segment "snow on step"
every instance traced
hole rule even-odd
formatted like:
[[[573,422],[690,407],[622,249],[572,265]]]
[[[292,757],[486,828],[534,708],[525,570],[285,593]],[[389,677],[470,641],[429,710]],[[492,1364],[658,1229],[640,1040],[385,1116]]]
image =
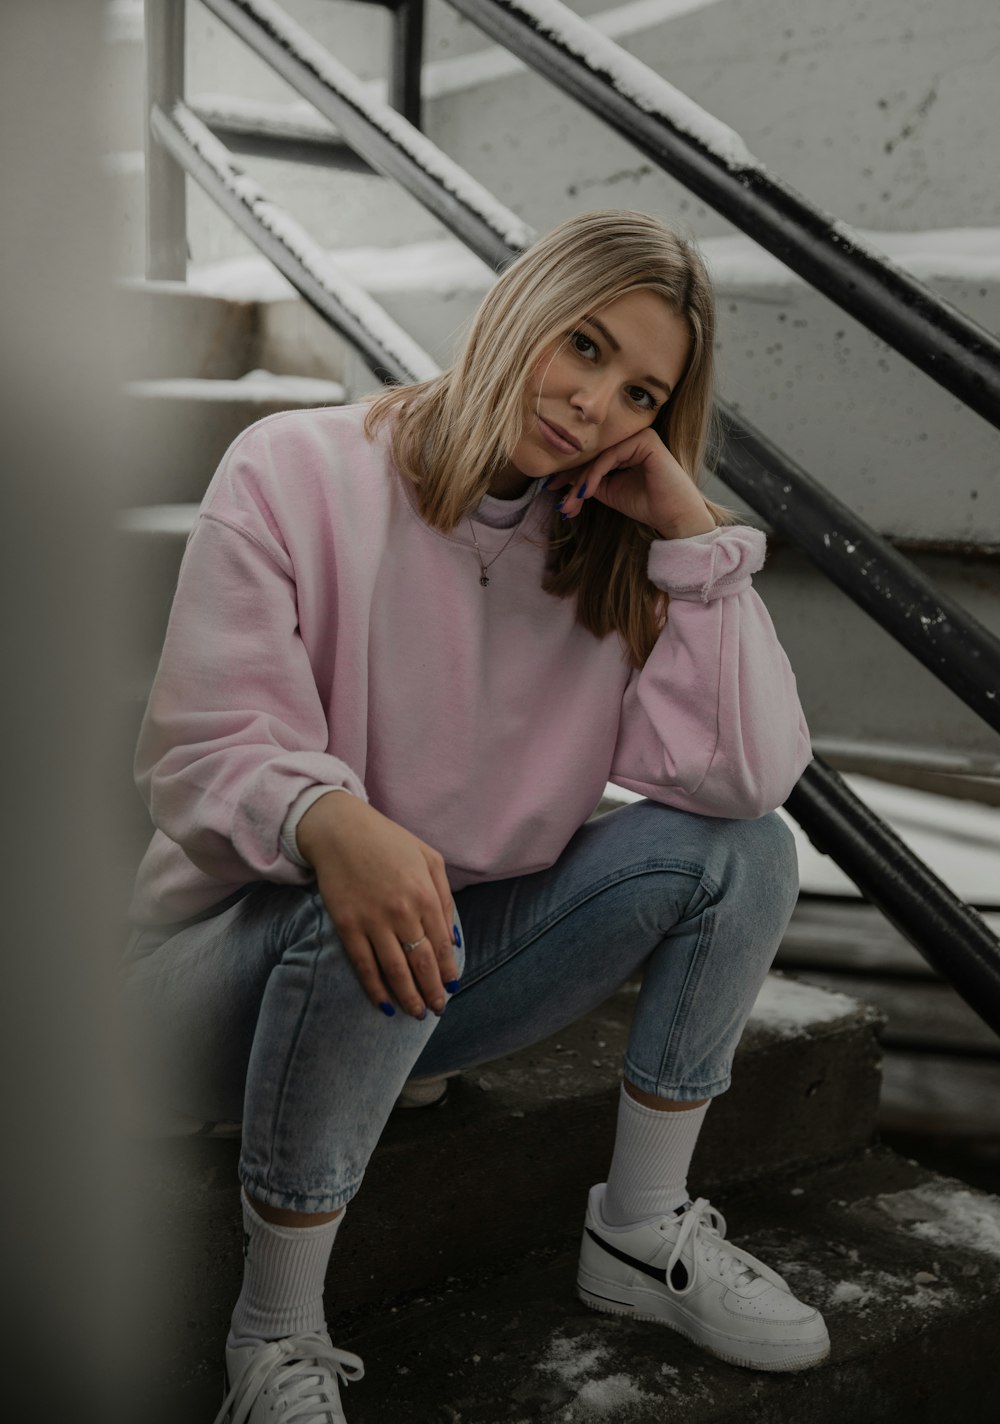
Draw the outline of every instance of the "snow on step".
[[[439,295],[465,291],[484,296],[496,278],[492,269],[461,243],[445,237],[397,247],[362,247],[331,252],[340,270],[371,294],[410,291]],[[290,283],[263,257],[253,255],[191,268],[188,275],[189,287],[202,293],[232,300],[261,302],[287,300],[297,296]]]
[[[812,1026],[836,1022],[862,1011],[866,1008],[860,1001],[841,993],[822,989],[771,973],[765,980],[750,1016],[751,1023],[782,1037],[795,1037]]]
[[[299,405],[317,405],[342,404],[346,398],[345,388],[339,383],[323,379],[271,373],[263,370],[254,370],[237,379],[168,378],[128,382],[125,387],[127,393],[136,397],[211,402],[235,401],[259,404],[293,403]]]
[[[877,1207],[912,1235],[944,1249],[955,1247],[1000,1259],[1000,1199],[954,1185],[948,1181],[936,1180],[912,1189],[878,1196],[874,1200]]]
[[[173,539],[187,538],[195,524],[201,505],[196,503],[179,503],[120,509],[116,515],[116,528],[123,532]]]
[[[363,247],[332,252],[341,268],[369,292],[420,291],[437,294],[464,290],[485,295],[495,277],[492,269],[455,239],[443,238],[397,247]],[[943,278],[1000,281],[1000,228],[956,228],[910,232],[857,229],[854,236],[921,281]],[[716,285],[723,290],[781,285],[804,287],[805,281],[746,236],[703,238],[697,243]],[[291,285],[261,256],[249,256],[190,268],[189,286],[210,295],[245,301],[277,301],[295,295]]]

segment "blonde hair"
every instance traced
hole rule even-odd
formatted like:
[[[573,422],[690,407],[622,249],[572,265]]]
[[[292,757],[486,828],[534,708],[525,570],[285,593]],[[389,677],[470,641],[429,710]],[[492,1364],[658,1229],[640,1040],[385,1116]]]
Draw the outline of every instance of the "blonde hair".
[[[707,473],[717,437],[713,422],[715,305],[711,285],[695,246],[652,217],[638,212],[601,209],[566,220],[519,257],[499,278],[479,308],[462,354],[452,367],[428,381],[391,389],[373,398],[364,426],[369,438],[394,414],[390,448],[398,470],[416,486],[421,515],[434,527],[447,534],[478,503],[509,460],[524,432],[524,386],[544,351],[583,319],[631,292],[650,289],[663,297],[671,311],[685,319],[692,339],[684,374],[652,424],[684,469],[700,484]],[[668,599],[646,576],[648,549],[657,532],[596,501],[587,501],[573,520],[562,521],[554,505],[546,539],[549,551],[542,588],[556,597],[577,596],[577,621],[599,638],[617,630],[636,669],[644,664],[665,621]],[[729,512],[706,501],[718,524],[731,521]]]

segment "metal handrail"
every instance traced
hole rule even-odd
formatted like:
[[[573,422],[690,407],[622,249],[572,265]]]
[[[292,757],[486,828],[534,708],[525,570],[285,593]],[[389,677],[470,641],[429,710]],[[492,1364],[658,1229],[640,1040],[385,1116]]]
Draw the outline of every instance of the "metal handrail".
[[[1000,732],[1000,640],[967,610],[933,584],[918,567],[728,405],[719,402],[725,435],[717,469],[721,480],[775,528],[789,537],[825,575],[996,731]]]
[[[456,235],[494,268],[504,265],[535,238],[534,232],[395,110],[372,97],[359,80],[272,0],[202,0],[203,5],[227,25],[262,59],[337,127],[340,134],[378,171],[399,181],[417,200],[436,214]]]
[[[836,860],[936,969],[940,970],[969,1005],[1000,1034],[1000,943],[977,913],[958,899],[850,789],[837,773],[817,759],[804,773],[786,804],[819,848]],[[335,270],[326,255],[231,164],[223,146],[183,104],[176,104],[170,119],[158,108],[151,113],[151,128],[155,136],[212,195],[295,284],[311,304],[353,342],[372,354],[368,361],[384,380],[395,378],[391,366],[372,351],[370,331],[349,331],[328,290],[317,293],[317,266]],[[484,238],[485,222],[476,230],[480,241],[496,242],[496,232]],[[252,0],[252,8],[278,9],[267,0]],[[768,446],[749,426],[743,432]],[[858,520],[860,529],[873,540],[879,539]],[[381,311],[363,292],[371,313]],[[215,10],[224,0],[203,0]],[[441,204],[433,183],[428,192]],[[509,257],[522,249],[510,245]],[[274,243],[283,234],[293,240]],[[526,245],[534,235],[526,228]],[[251,0],[237,8],[251,9]],[[412,369],[402,379],[413,379]]]
[[[777,258],[995,426],[1000,427],[1000,340],[868,245],[850,226],[836,220],[768,172],[735,134],[610,39],[600,34],[558,0],[447,0],[451,6],[598,117]]]
[[[232,161],[226,148],[188,107],[178,100],[169,116],[156,106],[150,115],[150,125],[157,140],[170,152],[182,170],[188,173],[290,282],[316,312],[361,352],[378,380],[408,383],[428,379],[440,369],[364,290],[339,270],[332,259],[289,214],[269,201],[257,183],[248,177]]]
[[[1000,1032],[1000,942],[978,912],[960,900],[822,758],[815,757],[784,804],[820,852],[829,855],[867,897],[999,1036]]]

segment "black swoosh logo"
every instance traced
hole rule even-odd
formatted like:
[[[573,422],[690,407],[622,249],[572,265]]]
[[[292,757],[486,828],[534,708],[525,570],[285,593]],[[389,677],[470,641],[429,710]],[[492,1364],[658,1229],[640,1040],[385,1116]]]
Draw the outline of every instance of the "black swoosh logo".
[[[666,1286],[668,1282],[665,1268],[653,1266],[628,1254],[606,1241],[588,1226],[586,1230],[589,1237],[602,1249],[619,1260]],[[688,1274],[684,1265],[679,1261],[675,1263],[672,1283],[676,1289],[681,1290],[687,1285]]]

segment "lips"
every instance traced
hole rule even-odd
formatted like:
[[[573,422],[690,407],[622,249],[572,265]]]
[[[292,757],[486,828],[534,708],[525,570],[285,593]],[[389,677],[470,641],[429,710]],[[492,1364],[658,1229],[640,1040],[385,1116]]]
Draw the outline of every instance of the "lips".
[[[571,454],[580,452],[582,448],[579,442],[568,432],[560,426],[551,421],[544,418],[539,415],[538,420],[539,429],[543,437],[550,446],[561,453]]]

